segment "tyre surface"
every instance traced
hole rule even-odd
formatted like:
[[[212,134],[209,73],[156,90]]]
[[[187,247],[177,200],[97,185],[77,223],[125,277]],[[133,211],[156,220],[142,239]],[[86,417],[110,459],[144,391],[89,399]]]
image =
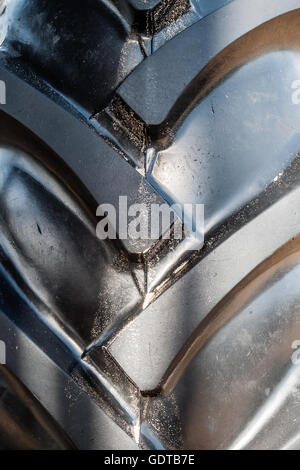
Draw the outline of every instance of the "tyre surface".
[[[297,352],[300,342],[300,178],[300,115],[298,86],[300,82],[300,0],[97,0],[79,1],[5,0],[0,1],[0,79],[5,85],[5,96],[0,112],[0,339],[6,342],[6,365],[0,368],[0,412],[10,424],[9,433],[0,428],[0,446],[13,449],[17,439],[24,448],[134,449],[300,449],[299,424],[300,376]],[[144,203],[144,217],[149,217],[151,203],[197,203],[205,206],[204,241],[186,237],[179,243],[162,238],[170,226],[161,226],[161,240],[100,240],[96,234],[98,204],[109,203],[118,208],[119,196],[127,196],[129,204]],[[171,228],[184,221],[176,219]],[[15,424],[24,421],[24,430]]]

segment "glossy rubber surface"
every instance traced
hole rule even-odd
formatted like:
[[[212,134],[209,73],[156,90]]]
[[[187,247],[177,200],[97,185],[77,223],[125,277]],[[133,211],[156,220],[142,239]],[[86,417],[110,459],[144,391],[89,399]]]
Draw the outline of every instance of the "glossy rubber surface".
[[[1,333],[7,340],[7,367],[39,401],[78,448],[141,449],[260,449],[299,448],[299,362],[294,360],[295,345],[299,339],[299,266],[300,190],[299,186],[300,112],[292,97],[300,69],[300,5],[298,0],[212,2],[167,0],[150,2],[130,1],[49,2],[10,0],[1,13],[0,79],[6,80],[7,102],[1,106],[0,127],[0,310]],[[205,203],[205,240],[185,238],[181,243],[126,240],[100,241],[96,236],[96,206],[101,203],[113,203],[117,208],[119,195],[127,195],[130,203],[147,202],[144,217],[148,217],[151,202]],[[42,381],[35,378],[34,369],[41,369]]]

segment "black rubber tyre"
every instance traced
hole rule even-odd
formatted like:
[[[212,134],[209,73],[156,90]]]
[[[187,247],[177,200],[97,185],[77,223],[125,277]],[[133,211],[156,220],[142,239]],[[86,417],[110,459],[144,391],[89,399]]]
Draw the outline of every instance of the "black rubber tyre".
[[[7,449],[299,449],[300,385],[298,349],[300,345],[299,243],[300,221],[300,0],[63,0],[1,0],[0,9],[0,357],[5,364],[0,367],[0,447]],[[167,240],[163,234],[185,222],[179,218],[161,227],[160,240],[130,239],[100,240],[97,236],[97,207],[103,203],[119,208],[120,196],[126,196],[129,204],[144,204],[144,218],[150,217],[151,204],[204,204],[205,220],[202,236],[189,237],[187,227],[183,241]]]

